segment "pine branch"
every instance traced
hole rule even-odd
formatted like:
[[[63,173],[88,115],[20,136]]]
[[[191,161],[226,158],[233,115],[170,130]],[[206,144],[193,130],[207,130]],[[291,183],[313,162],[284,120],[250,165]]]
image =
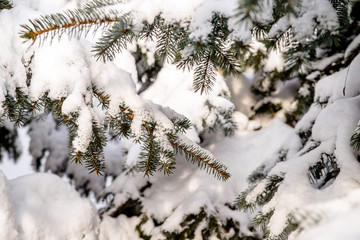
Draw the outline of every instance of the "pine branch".
[[[241,67],[239,61],[235,57],[235,53],[231,52],[230,50],[226,48],[222,42],[220,42],[214,46],[214,52],[211,57],[211,61],[222,70],[225,75],[232,74],[240,74],[241,72]]]
[[[360,150],[360,125],[358,125],[355,130],[354,134],[351,136],[350,141],[351,146],[356,150]]]
[[[141,139],[142,145],[142,151],[140,154],[140,159],[144,159],[138,165],[140,170],[144,172],[144,176],[152,175],[154,171],[158,170],[159,171],[163,170],[164,174],[170,175],[175,167],[175,162],[174,153],[167,150],[163,148],[155,138],[154,133],[155,128],[156,124],[154,123],[149,123],[145,122],[144,127],[147,133],[147,136],[145,136]],[[157,170],[157,168],[160,164],[160,166]]]
[[[98,175],[102,175],[105,167],[104,162],[103,149],[106,145],[106,139],[104,129],[97,123],[93,120],[92,127],[92,136],[86,153],[77,152],[74,154],[72,154],[74,161],[81,164],[85,162],[85,168],[89,169],[89,173],[95,172]],[[71,138],[73,141],[76,132],[73,132]],[[73,129],[76,131],[76,125]]]
[[[268,237],[269,233],[269,231],[267,231],[267,226],[270,221],[271,218],[274,213],[274,209],[273,209],[266,213],[259,212],[252,221],[252,222],[255,227],[260,227],[265,234],[265,239]]]
[[[227,168],[222,164],[217,161],[213,156],[211,156],[205,152],[199,147],[194,145],[187,145],[189,144],[183,142],[177,137],[172,135],[168,135],[169,142],[172,144],[176,152],[183,153],[184,153],[186,159],[192,162],[192,163],[196,163],[197,162],[200,169],[206,168],[207,172],[211,172],[213,174],[219,179],[225,181],[230,177],[230,173],[226,172]]]
[[[162,151],[160,154],[160,162],[161,166],[159,167],[158,171],[163,171],[164,173],[164,174],[168,175],[172,174],[174,169],[175,169],[175,157],[173,152],[166,151]]]
[[[191,52],[192,53],[187,56],[188,57],[182,58],[177,62],[177,68],[182,70],[186,70],[190,71],[192,68],[198,64],[205,51],[204,50],[201,43],[202,42],[194,43],[196,50]]]
[[[69,37],[75,35],[79,37],[83,34],[87,34],[94,25],[96,31],[100,26],[106,28],[111,25],[114,26],[104,34],[96,44],[93,50],[97,59],[102,58],[104,61],[113,59],[117,53],[128,46],[126,45],[136,39],[146,38],[151,40],[155,37],[157,42],[157,46],[155,54],[161,61],[167,61],[171,62],[180,56],[180,51],[190,44],[188,26],[183,27],[178,23],[167,23],[165,20],[158,16],[152,24],[144,23],[141,30],[137,33],[132,31],[133,26],[128,15],[124,15],[120,17],[116,16],[116,12],[112,12],[108,15],[102,8],[103,4],[97,1],[90,4],[84,9],[69,11],[62,13],[43,16],[40,19],[30,20],[30,25],[23,25],[24,30],[21,33],[21,37],[35,41],[37,39],[45,39],[50,35],[52,39],[57,35],[60,39],[64,33],[68,33]],[[225,74],[240,72],[240,66],[231,48],[226,48],[224,44],[225,40],[230,32],[227,27],[227,19],[221,16],[215,14],[212,21],[214,25],[212,32],[209,37],[209,43],[202,47],[202,43],[195,43],[196,48],[193,54],[179,62],[178,67],[191,69],[195,65],[194,84],[195,91],[200,90],[201,93],[210,91],[215,80],[216,70],[216,66],[219,66]]]
[[[262,185],[261,191],[253,193],[253,191],[256,191],[257,184],[255,184],[251,186],[246,190],[239,195],[235,202],[239,209],[243,210],[244,211],[249,211],[249,209],[252,213],[256,207],[257,206],[262,206],[269,202],[273,197],[277,191],[278,188],[282,181],[283,181],[284,177],[276,175],[272,175],[263,180]],[[248,198],[250,193],[251,195],[250,201]]]
[[[240,18],[239,19],[239,21],[254,20],[254,15],[258,13],[262,10],[261,5],[261,1],[248,0],[245,0],[241,1],[237,10],[236,17]]]
[[[174,117],[175,118],[171,118],[171,122],[174,123],[174,128],[176,133],[185,133],[185,131],[191,127],[191,123],[189,119],[188,118],[184,118]]]
[[[125,0],[93,0],[92,2],[88,3],[84,6],[84,9],[90,11],[94,9],[99,8],[107,7],[122,3]]]
[[[94,170],[97,175],[99,175],[99,170],[100,172],[99,168],[99,164],[97,162],[96,158],[94,154],[94,152],[90,147],[89,150],[91,154],[92,163],[91,166]]]
[[[31,102],[31,106],[30,107],[27,111],[27,114],[30,115],[36,113],[34,112],[39,112],[44,108],[44,104],[43,101],[39,100],[33,102]]]
[[[126,115],[125,117],[122,113],[119,117],[119,119],[111,117],[109,121],[109,125],[111,129],[115,130],[115,136],[118,137],[122,136],[126,138],[129,138],[131,133],[130,131],[131,121]]]
[[[0,159],[4,159],[2,158],[4,157],[2,153],[4,151],[8,154],[7,158],[8,157],[15,160],[15,163],[18,158],[19,158],[20,154],[19,150],[17,146],[18,134],[18,132],[16,128],[12,129],[10,129],[4,126],[0,126],[0,141],[1,145],[0,150]]]
[[[149,137],[149,145],[150,151],[148,153],[146,163],[144,176],[149,176],[150,165],[151,159],[153,156],[152,151],[153,153],[154,147],[154,140],[152,132],[150,132]]]
[[[8,94],[5,96],[5,100],[3,103],[3,107],[5,111],[5,113],[10,121],[14,122],[15,126],[17,127],[24,124],[26,122],[27,118],[27,113],[29,110],[31,106],[28,97],[21,89],[22,88],[16,88],[15,91],[15,96]]]
[[[6,95],[5,98],[5,100],[3,104],[3,107],[5,111],[6,117],[7,115],[9,119],[12,120],[16,119],[16,107],[15,109],[16,102],[12,96],[8,95]]]
[[[216,71],[216,67],[218,67],[222,70],[224,74],[236,74],[240,73],[241,69],[238,59],[235,58],[236,54],[230,43],[226,40],[230,32],[227,25],[228,19],[218,14],[214,14],[212,21],[213,28],[208,37],[207,42],[196,42],[184,41],[184,44],[192,44],[194,47],[192,52],[185,58],[181,59],[178,63],[177,67],[183,69],[190,69],[195,66],[193,87],[195,92],[200,90],[200,94],[210,92],[215,81]]]
[[[104,93],[103,91],[99,91],[94,85],[92,89],[93,94],[99,101],[103,108],[103,109],[107,109],[109,104],[110,98],[109,100],[109,96]]]
[[[167,24],[162,21],[160,21],[160,25],[161,31],[160,30],[158,35],[157,33],[157,38],[158,42],[156,48],[156,55],[159,59],[162,62],[166,62],[164,61],[170,62],[174,61],[177,53],[178,51],[177,47],[179,31],[183,31],[183,30],[179,25],[175,24]]]
[[[291,232],[295,231],[299,226],[298,223],[295,222],[293,216],[289,215],[287,220],[286,225],[282,232],[278,235],[276,240],[287,240]]]
[[[163,60],[174,61],[184,47],[190,43],[186,28],[177,23],[168,23],[160,17],[156,18],[153,24],[141,24],[142,30],[134,32],[129,16],[125,15],[120,17],[116,17],[116,12],[105,13],[104,6],[100,1],[94,1],[83,9],[43,16],[38,19],[30,20],[30,25],[23,25],[22,37],[34,40],[40,39],[53,38],[57,35],[60,39],[65,32],[71,37],[85,35],[92,29],[97,30],[100,26],[105,28],[112,26],[100,39],[94,48],[95,56],[104,60],[112,60],[118,52],[127,47],[128,43],[143,37],[149,39],[156,38],[157,46],[156,55]],[[141,160],[140,165],[147,177],[159,166],[168,175],[174,166],[174,152],[180,150],[188,160],[198,163],[201,168],[205,168],[224,181],[230,176],[226,171],[226,167],[198,146],[184,143],[169,137],[170,145],[174,145],[174,151],[170,152],[160,145],[154,135],[155,124],[147,120],[142,123],[142,132],[140,138],[136,136],[142,146]],[[195,66],[194,83],[194,91],[208,92],[214,84],[216,72],[216,65],[222,67],[226,73],[237,72],[238,65],[231,51],[225,47],[224,42],[229,32],[226,25],[228,20],[221,17],[214,17],[215,25],[210,42],[203,48],[200,43],[194,54],[194,59],[189,58],[185,63]],[[103,163],[102,149],[106,140],[103,136],[103,129],[97,129],[97,126],[93,125],[92,137],[86,152],[77,152],[72,154],[74,161],[81,163],[85,161],[86,165],[90,170],[100,174]],[[116,136],[135,137],[135,134],[131,132],[131,126],[134,116],[134,112],[124,106],[119,106],[121,112],[117,117],[111,116],[106,119],[110,128],[115,130]],[[62,123],[66,124],[69,130],[71,141],[75,138],[78,127],[76,121],[78,113],[71,113],[69,117],[62,114],[62,105],[65,98],[54,100],[44,97],[45,104]],[[92,93],[99,101],[103,108],[107,110],[110,99],[105,93],[93,88]],[[175,127],[174,134],[185,131],[189,126],[188,120],[175,118],[171,119]],[[222,44],[219,48],[213,47],[217,44]],[[170,134],[164,130],[165,136]],[[110,0],[111,4],[118,2]],[[34,103],[32,107],[34,108],[38,105]],[[184,66],[190,68],[189,65]]]
[[[275,23],[281,18],[288,14],[295,15],[293,16],[298,17],[298,14],[295,9],[296,9],[296,5],[300,3],[296,0],[276,0],[274,1],[275,3],[273,9],[273,16],[274,20],[273,24]]]
[[[144,176],[148,176],[152,174],[156,169],[158,165],[160,147],[157,142],[155,142],[154,136],[153,134],[155,126],[155,124],[151,124],[145,123],[145,128],[148,134],[148,136],[142,140],[146,142],[143,144],[142,149],[143,150],[140,154],[140,159],[145,159],[139,163],[139,169],[144,172]]]
[[[121,108],[120,106],[120,113],[117,117],[109,116],[107,119],[108,124],[109,122],[109,127],[115,131],[115,137],[121,137],[130,138],[131,136],[131,124],[134,116],[132,111],[126,107],[122,106]]]
[[[70,38],[75,34],[79,38],[82,34],[86,35],[90,30],[93,26],[95,32],[100,26],[103,28],[107,28],[109,25],[119,21],[119,19],[112,15],[116,15],[114,13],[108,14],[101,10],[96,9],[88,10],[80,9],[75,10],[68,10],[63,13],[54,14],[42,16],[39,18],[33,20],[29,20],[30,25],[20,25],[24,29],[20,32],[20,36],[25,39],[34,41],[40,38],[45,39],[50,36],[52,40],[57,34],[60,40],[63,33],[67,33]]]
[[[350,1],[338,0],[330,0],[330,1],[336,12],[338,17],[338,20],[341,26],[348,26],[350,23],[350,19],[348,14],[349,4],[352,4],[348,2]]]
[[[256,203],[260,206],[264,205],[270,201],[277,191],[278,188],[284,179],[284,177],[276,175],[272,175],[268,177],[267,178],[267,182],[265,190],[260,194],[258,195],[256,199]]]
[[[216,106],[212,104],[208,99],[205,103],[205,105],[208,109],[208,113],[207,115],[203,121],[202,125],[204,130],[200,133],[209,132],[216,132],[220,128],[223,132],[225,136],[232,136],[237,128],[237,127],[234,121],[233,116],[234,109],[232,108],[224,108],[221,106]],[[215,117],[215,121],[213,120],[209,121],[208,123],[207,119],[210,115],[212,120]]]
[[[240,194],[237,198],[236,197],[235,203],[238,209],[239,209],[245,212],[246,211],[248,211],[252,213],[255,211],[257,204],[253,202],[248,202],[246,199],[249,193],[253,191],[256,186],[257,185],[253,185],[246,190],[241,193]]]
[[[216,70],[214,65],[211,61],[211,55],[210,51],[206,51],[198,66],[196,66],[194,74],[194,78],[193,87],[195,92],[199,91],[200,89],[200,93],[203,94],[204,92],[207,93],[211,90],[213,85],[214,85],[215,79]]]
[[[120,52],[127,47],[127,44],[132,42],[135,37],[135,33],[131,30],[132,26],[127,16],[122,16],[124,17],[119,18],[113,27],[103,35],[95,45],[93,51],[97,59],[101,58],[104,62],[113,60],[116,54]]]
[[[323,153],[319,162],[315,163],[314,165],[309,168],[309,180],[312,186],[317,189],[321,189],[326,186],[326,185],[330,180],[334,180],[336,178],[340,171],[340,169],[338,165],[335,157],[334,154],[328,155],[330,154]]]
[[[285,70],[290,74],[295,73],[304,74],[310,69],[311,69],[310,59],[311,57],[309,53],[311,49],[310,50],[311,46],[307,45],[308,46],[300,44],[302,43],[296,43],[298,44],[293,44],[293,47],[288,49],[285,53]]]
[[[287,48],[291,46],[293,34],[292,28],[289,27],[289,28],[277,34],[275,37],[271,38],[264,39],[260,42],[263,42],[269,51],[274,50],[282,52],[283,51]]]
[[[10,10],[9,9],[13,8],[12,1],[8,0],[0,0],[0,11],[4,9]]]
[[[56,99],[54,100],[50,98],[45,94],[41,99],[44,103],[45,108],[49,109],[52,113],[54,117],[58,120],[60,124],[66,125],[69,134],[70,150],[70,155],[73,162],[81,164],[85,164],[85,166],[90,172],[94,172],[98,175],[102,175],[104,168],[104,159],[103,150],[106,144],[106,140],[104,127],[97,122],[92,118],[91,135],[88,145],[84,151],[84,152],[74,149],[73,143],[78,135],[78,130],[79,128],[77,120],[79,116],[79,112],[74,112],[67,116],[62,113],[62,105],[66,98]]]
[[[160,16],[157,16],[151,24],[145,21],[142,29],[139,34],[139,39],[143,39],[147,41],[153,41],[155,40],[159,30],[159,25],[162,20],[161,20]]]

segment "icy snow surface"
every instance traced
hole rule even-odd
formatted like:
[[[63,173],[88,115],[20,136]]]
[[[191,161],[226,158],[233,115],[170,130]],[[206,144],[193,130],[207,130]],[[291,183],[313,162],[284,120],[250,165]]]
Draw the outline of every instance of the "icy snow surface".
[[[319,240],[358,240],[360,235],[360,230],[357,223],[360,221],[360,212],[359,203],[360,191],[358,189],[349,193],[343,198],[333,200],[326,203],[315,204],[311,204],[301,209],[296,217],[300,220],[304,220],[301,223],[301,227],[306,230],[308,230],[301,234],[297,240],[310,240],[314,239]],[[321,221],[321,225],[315,222],[319,220]]]
[[[39,173],[25,176],[13,180],[7,181],[2,172],[0,171],[1,180],[0,185],[1,194],[0,205],[2,209],[0,217],[1,229],[0,235],[1,239],[90,239],[97,239],[99,221],[96,210],[89,200],[80,198],[79,194],[56,175]]]

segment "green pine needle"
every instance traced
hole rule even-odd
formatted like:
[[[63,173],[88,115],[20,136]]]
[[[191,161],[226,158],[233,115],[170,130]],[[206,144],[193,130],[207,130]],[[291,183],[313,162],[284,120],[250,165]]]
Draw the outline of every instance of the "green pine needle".
[[[30,24],[28,25],[20,25],[23,29],[20,33],[20,37],[29,40],[35,41],[39,39],[46,40],[49,36],[52,40],[56,35],[60,39],[65,32],[68,37],[75,37],[79,38],[81,35],[85,35],[91,30],[96,32],[100,26],[105,29],[119,20],[114,13],[106,13],[100,9],[93,9],[89,10],[79,9],[74,10],[68,10],[63,13],[60,13],[42,16],[39,18],[33,20],[29,20]]]
[[[212,88],[216,79],[215,80],[216,69],[214,65],[211,61],[211,54],[208,50],[202,59],[200,59],[200,62],[196,67],[194,71],[194,77],[193,88],[195,92],[200,91],[201,94],[206,93],[208,93]]]
[[[8,0],[0,0],[0,11],[4,9],[10,10],[9,9],[13,8],[12,1]]]
[[[117,23],[115,23],[113,27],[104,34],[95,45],[93,51],[97,59],[102,59],[105,63],[105,61],[110,60],[110,61],[114,59],[116,54],[120,52],[124,49],[126,49],[127,45],[133,41],[135,37],[135,33],[131,30],[132,26],[130,19],[126,16],[117,19]]]
[[[225,181],[231,176],[227,171],[227,167],[219,162],[218,160],[211,156],[199,147],[194,145],[189,145],[181,141],[177,136],[169,135],[168,139],[173,146],[176,153],[184,154],[185,158],[195,164],[196,162],[200,169],[206,169],[207,172],[213,174],[219,179]]]

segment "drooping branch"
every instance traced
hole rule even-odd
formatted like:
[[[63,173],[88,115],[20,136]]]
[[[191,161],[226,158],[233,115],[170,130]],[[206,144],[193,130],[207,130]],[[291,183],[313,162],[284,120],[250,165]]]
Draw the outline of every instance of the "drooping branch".
[[[12,8],[13,6],[12,7],[12,2],[8,0],[0,0],[0,11],[4,9],[8,9],[8,10]]]
[[[117,23],[115,23],[113,27],[103,35],[95,45],[93,51],[97,59],[101,58],[104,62],[107,60],[113,60],[116,54],[120,52],[126,48],[127,44],[131,43],[135,37],[135,33],[131,29],[132,27],[131,20],[125,16],[121,17],[123,18],[117,19]]]
[[[195,69],[193,87],[195,92],[200,91],[201,94],[209,92],[214,84],[215,80],[215,74],[216,70],[214,65],[211,61],[211,55],[210,51],[206,51],[206,55],[203,58],[199,64]]]
[[[206,168],[207,170],[208,171],[212,173],[220,179],[224,181],[226,181],[230,176],[230,174],[226,171],[227,167],[224,165],[220,163],[212,156],[206,153],[204,150],[197,146],[193,145],[189,145],[186,143],[182,142],[176,137],[172,135],[168,135],[169,142],[173,145],[176,151],[182,152],[184,153],[187,160],[189,160],[194,163],[197,162],[201,169],[202,168]]]
[[[75,35],[74,34],[78,37],[89,32],[92,27],[95,27],[95,30],[101,26],[104,28],[108,27],[109,25],[119,21],[119,18],[114,15],[116,14],[110,14],[98,9],[88,10],[80,9],[75,10],[67,10],[66,12],[42,16],[39,19],[29,20],[30,24],[28,25],[20,25],[24,30],[20,31],[20,36],[26,39],[35,41],[41,37],[46,38],[50,35],[52,39],[56,35],[60,38],[65,31],[69,36]]]

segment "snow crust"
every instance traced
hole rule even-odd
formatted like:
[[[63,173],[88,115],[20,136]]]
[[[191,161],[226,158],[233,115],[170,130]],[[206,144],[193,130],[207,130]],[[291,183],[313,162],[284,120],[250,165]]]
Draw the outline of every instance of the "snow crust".
[[[16,221],[14,212],[14,208],[12,199],[10,195],[9,184],[6,178],[1,170],[0,171],[0,193],[1,191],[0,200],[0,209],[1,213],[0,218],[0,225],[2,229],[2,231],[0,231],[0,238],[4,239],[15,240],[19,238],[19,233]]]
[[[327,102],[331,103],[338,99],[351,97],[359,94],[360,88],[360,83],[356,80],[360,73],[360,69],[352,66],[358,66],[360,63],[360,57],[358,54],[353,61],[352,64],[338,72],[337,72],[330,76],[326,77],[316,85],[315,92],[315,99],[321,102]]]
[[[360,232],[357,224],[360,215],[358,202],[359,196],[359,190],[357,189],[352,191],[344,197],[320,204],[312,204],[301,209],[296,217],[301,220],[301,226],[305,231],[297,237],[298,240],[308,240],[312,239],[323,240],[335,240],[346,239],[353,240],[358,239]],[[314,223],[318,220],[321,224]]]
[[[0,221],[2,230],[0,236],[4,239],[97,239],[99,220],[95,208],[89,200],[80,198],[79,194],[56,175],[39,173],[25,176],[9,181],[5,178],[2,172],[0,172],[1,176],[0,187],[1,194],[0,203],[2,209],[0,217]]]

